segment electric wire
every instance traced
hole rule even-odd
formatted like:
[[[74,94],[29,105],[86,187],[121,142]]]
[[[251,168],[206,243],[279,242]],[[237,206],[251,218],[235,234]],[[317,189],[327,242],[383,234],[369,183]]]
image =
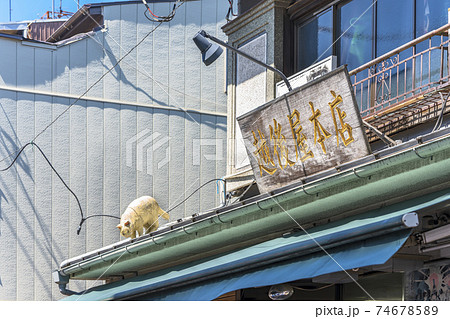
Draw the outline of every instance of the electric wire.
[[[432,132],[436,132],[435,131],[440,129],[443,123],[443,115],[444,115],[447,104],[447,102],[450,96],[450,94],[449,92],[445,98],[444,98],[442,93],[440,92],[439,92],[441,99],[442,103],[442,107],[440,113],[433,129],[432,128]]]
[[[37,148],[52,170],[67,189],[73,196],[75,199],[78,205],[80,212],[82,218],[84,218],[81,204],[77,196],[67,184],[61,176],[57,171],[48,158],[41,148],[35,143],[32,141],[27,143],[21,148],[20,149],[18,153],[13,160],[6,168],[2,169],[0,169],[0,172],[3,172],[9,170],[14,164],[25,149],[26,148],[31,145]]]
[[[129,63],[125,61],[122,61],[126,64],[142,75],[148,78],[157,84],[161,90],[163,90],[167,95],[167,96],[173,100],[177,100],[172,97],[167,90],[161,86],[165,86],[166,88],[186,97],[198,100],[199,102],[203,102],[215,105],[216,106],[226,106],[226,105],[204,99],[197,96],[190,95],[183,92],[167,85],[157,80],[153,77],[144,69],[137,68],[134,64]],[[90,38],[102,48],[105,52],[110,54],[114,57],[114,53],[106,48],[100,41],[93,36],[89,34],[87,34]],[[196,120],[189,115],[188,110],[178,106],[174,105],[178,109],[184,112],[190,116],[192,120],[198,124]],[[119,45],[109,34],[108,35],[115,43]],[[130,58],[137,63],[137,61],[132,57]]]
[[[142,0],[143,4],[146,6],[147,10],[144,11],[144,16],[150,21],[159,23],[160,22],[168,22],[172,20],[174,18],[177,7],[177,5],[180,1],[181,0],[177,0],[173,6],[173,8],[171,12],[166,16],[159,16],[153,13],[146,1],[147,0]],[[150,17],[148,14],[149,12],[151,15]]]
[[[124,61],[126,63],[134,69],[139,73],[146,76],[158,85],[160,89],[166,93],[168,97],[173,100],[177,100],[170,95],[168,91],[161,86],[166,86],[167,88],[185,96],[197,99],[201,102],[205,102],[213,104],[217,106],[223,106],[223,104],[219,104],[215,102],[210,101],[189,95],[183,92],[179,91],[164,84],[156,80],[151,76],[147,73],[145,69],[142,71],[134,66]],[[109,50],[105,48],[105,46],[92,36],[88,33],[86,33],[90,38],[100,46],[101,46],[104,51],[109,53],[114,57],[114,53]],[[175,105],[176,108],[184,112],[198,125],[200,125],[195,118],[191,116],[187,110],[181,107]],[[100,25],[97,20],[96,20],[87,12],[88,17],[102,30],[105,30],[104,26]],[[106,33],[120,48],[125,51],[125,49],[108,33]],[[175,9],[176,11],[185,2],[181,2]],[[131,58],[136,64],[140,64],[132,57]],[[168,21],[163,21],[166,22]]]
[[[0,173],[6,171],[10,169],[18,159],[19,157],[27,147],[31,145],[37,148],[46,161],[50,167],[60,180],[67,189],[74,197],[78,205],[80,212],[81,216],[81,220],[79,226],[77,230],[77,235],[79,235],[83,224],[87,220],[93,217],[108,217],[113,218],[120,219],[120,217],[112,215],[104,214],[96,214],[84,217],[84,216],[81,204],[77,196],[67,184],[61,176],[57,171],[43,151],[35,142],[32,141],[27,143],[22,147],[20,149],[17,154],[13,160],[6,168],[0,169]],[[167,214],[184,203],[196,193],[205,186],[213,182],[221,181],[225,183],[225,180],[221,178],[217,179],[212,179],[206,182],[197,188],[187,197],[182,201],[175,206],[167,210]]]
[[[226,18],[227,22],[231,21],[230,16],[230,15],[234,17],[238,16],[238,14],[236,13],[234,13],[233,4],[233,0],[228,0],[230,6],[227,13]]]
[[[64,185],[75,198],[79,207],[81,215],[81,220],[77,232],[78,236],[80,234],[81,228],[85,221],[92,217],[108,217],[113,218],[120,219],[120,217],[111,215],[103,214],[97,214],[84,217],[81,205],[79,200],[76,195],[65,182],[53,166],[46,156],[44,152],[40,148],[34,141],[50,127],[70,109],[74,105],[83,97],[121,62],[124,59],[133,51],[164,22],[172,20],[175,14],[176,10],[182,3],[177,7],[178,0],[174,5],[172,12],[166,17],[161,17],[161,19],[155,22],[159,23],[149,32],[134,46],[124,55],[96,81],[82,94],[51,122],[38,134],[32,139],[32,141],[24,145],[17,153],[17,154],[9,166],[4,169],[0,169],[0,171],[5,171],[12,167],[26,147],[30,145],[36,146],[47,162],[58,177]],[[6,157],[0,161],[1,162],[14,155],[14,151]]]
[[[254,184],[255,180],[253,180],[246,188],[241,195],[238,196],[238,197],[235,201],[234,200],[232,204],[234,204],[239,201],[240,201],[243,196],[245,196],[245,195],[250,189]],[[228,202],[227,205],[229,204]]]
[[[49,128],[67,112],[73,106],[82,98],[107,75],[125,58],[145,40],[150,35],[157,30],[157,28],[164,22],[160,22],[149,32],[134,46],[123,56],[110,68],[96,81],[83,93],[73,102],[61,113],[56,117],[42,130],[33,138],[31,142],[33,142]],[[8,155],[0,161],[1,162],[12,156],[17,153],[13,152]]]
[[[167,214],[168,213],[178,207],[184,203],[198,191],[205,186],[215,181],[221,181],[225,183],[225,180],[221,178],[215,178],[217,179],[212,179],[206,182],[193,191],[192,193],[181,202],[177,204],[177,205],[173,207],[168,210],[167,209]]]
[[[157,25],[149,32],[134,46],[123,56],[96,81],[82,94],[61,113],[54,119],[39,133],[28,143],[23,146],[18,152],[11,164],[6,168],[0,170],[1,171],[5,171],[9,169],[16,162],[20,155],[27,146],[32,145],[36,146],[41,153],[44,157],[52,169],[56,174],[65,186],[72,194],[75,198],[78,204],[81,214],[81,221],[77,231],[78,236],[82,228],[81,227],[86,220],[92,217],[103,216],[109,217],[118,218],[117,216],[107,215],[93,215],[84,217],[81,206],[77,196],[75,194],[67,185],[40,148],[34,141],[56,122],[60,118],[74,105],[83,97],[109,73],[125,58],[136,48],[149,36],[164,22],[161,22]],[[14,155],[14,151],[6,157],[0,161],[1,162]]]

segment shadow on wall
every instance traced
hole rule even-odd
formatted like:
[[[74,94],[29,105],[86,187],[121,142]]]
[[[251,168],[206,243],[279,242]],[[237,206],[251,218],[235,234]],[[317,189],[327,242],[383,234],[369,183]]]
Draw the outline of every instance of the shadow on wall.
[[[0,252],[4,261],[13,249],[15,255],[21,256],[14,264],[18,268],[31,270],[31,274],[26,274],[35,277],[34,283],[44,288],[51,297],[51,279],[52,263],[57,264],[57,256],[65,256],[58,243],[52,240],[51,220],[48,220],[49,212],[38,211],[35,204],[35,195],[36,185],[26,152],[33,150],[30,145],[17,159],[13,166],[8,171],[0,171],[0,241],[3,245],[10,245],[9,249],[5,249]],[[2,162],[0,162],[0,170],[7,168],[14,159],[21,146],[17,144],[18,138],[16,131],[2,104],[0,104],[3,122],[7,122],[10,127],[0,127],[0,154]],[[36,270],[36,262],[37,258],[47,265],[46,269]],[[21,272],[9,269],[10,273],[0,275],[9,278],[16,276]],[[4,281],[0,280],[0,286],[4,287]],[[42,187],[51,187],[51,185],[42,185]],[[35,156],[33,151],[30,156]],[[12,178],[8,179],[7,174]]]

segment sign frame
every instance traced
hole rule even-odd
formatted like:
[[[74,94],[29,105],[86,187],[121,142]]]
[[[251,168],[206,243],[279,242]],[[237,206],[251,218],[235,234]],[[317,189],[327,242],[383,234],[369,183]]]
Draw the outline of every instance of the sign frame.
[[[300,181],[306,177],[360,158],[371,154],[370,147],[365,131],[346,66],[342,66],[316,79],[297,88],[238,117],[237,119],[256,182],[261,193],[269,192],[281,187]]]

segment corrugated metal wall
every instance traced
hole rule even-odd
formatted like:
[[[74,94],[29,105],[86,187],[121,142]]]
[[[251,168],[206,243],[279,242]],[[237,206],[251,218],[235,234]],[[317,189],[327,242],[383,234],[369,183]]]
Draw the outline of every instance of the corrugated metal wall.
[[[78,196],[85,215],[108,214],[119,216],[129,203],[138,196],[153,195],[165,210],[178,204],[197,187],[208,180],[225,176],[226,157],[224,153],[226,148],[226,105],[223,57],[208,68],[201,64],[201,56],[191,39],[200,28],[224,38],[221,30],[228,7],[227,0],[188,1],[178,9],[174,20],[163,24],[96,86],[37,138],[36,142],[47,155],[58,172]],[[47,164],[38,151],[29,147],[10,170],[0,173],[0,300],[49,300],[62,298],[50,275],[63,260],[118,241],[117,219],[93,218],[86,222],[79,237],[76,232],[81,217],[76,202]],[[94,36],[55,49],[29,45],[20,41],[0,38],[0,169],[7,166],[11,160],[8,155],[30,141],[82,94],[156,25],[145,19],[142,4],[104,6],[104,15],[107,32],[99,32]],[[216,186],[213,182],[171,213],[172,220],[210,209],[219,204]],[[167,13],[172,9],[169,3],[153,4],[153,12]],[[70,282],[69,289],[82,290],[94,283]],[[179,107],[198,111],[181,111]]]

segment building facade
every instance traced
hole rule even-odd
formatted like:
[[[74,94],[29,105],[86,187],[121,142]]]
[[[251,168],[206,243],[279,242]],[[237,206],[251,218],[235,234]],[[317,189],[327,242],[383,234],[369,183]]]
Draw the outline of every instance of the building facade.
[[[366,127],[372,153],[377,154],[394,146],[405,145],[420,137],[448,126],[448,52],[448,26],[450,1],[382,1],[311,1],[305,0],[256,2],[237,18],[223,27],[231,44],[245,51],[255,45],[259,50],[249,49],[261,60],[285,73],[295,86],[300,80],[303,85],[340,66],[346,66],[359,110]],[[359,288],[357,282],[370,291],[375,299],[392,300],[448,300],[448,248],[445,244],[450,232],[441,230],[443,238],[433,248],[423,248],[419,238],[422,231],[448,226],[448,203],[442,207],[419,213],[420,227],[415,230],[403,248],[383,266],[374,266],[369,270],[327,275],[293,282],[294,294],[289,300],[367,300],[371,298]],[[228,58],[228,138],[227,183],[235,193],[240,194],[246,191],[254,195],[259,193],[255,180],[260,171],[248,160],[262,149],[254,148],[260,137],[242,140],[238,119],[254,112],[252,123],[256,123],[257,106],[277,103],[278,91],[284,84],[278,75],[230,52]],[[400,202],[414,192],[421,195],[432,193],[435,189],[424,184],[418,187],[412,180],[403,190],[399,187],[390,195],[378,200]],[[240,295],[242,300],[268,300],[272,289],[268,286],[243,290]],[[251,105],[240,102],[255,99],[260,99]],[[419,171],[411,170],[411,176],[420,175]],[[317,216],[313,221],[320,223],[321,217]],[[308,177],[301,182],[308,186]],[[365,210],[370,210],[370,199]],[[329,216],[337,216],[338,210]],[[390,287],[387,295],[385,287]],[[447,168],[442,174],[448,174]]]
[[[105,279],[107,284],[82,291],[68,292],[67,300],[211,300],[227,298],[242,300],[448,300],[450,173],[449,81],[447,3],[443,1],[364,1],[263,0],[238,2],[239,15],[222,26],[229,44],[282,71],[294,88],[290,91],[277,75],[229,50],[227,54],[227,151],[226,200],[224,206],[167,223],[159,231],[131,240],[117,242],[62,261],[55,275],[57,285],[63,288],[74,281]],[[403,28],[392,28],[392,13],[405,11],[405,19],[395,19]],[[355,143],[362,145],[363,152],[352,152]]]
[[[0,34],[0,122],[2,141],[0,147],[1,167],[7,167],[22,146],[32,141],[42,149],[55,169],[79,199],[84,217],[96,214],[120,216],[130,202],[143,195],[152,195],[163,209],[169,210],[179,204],[202,184],[225,175],[226,97],[224,60],[208,68],[201,65],[201,57],[191,39],[201,28],[224,39],[220,26],[224,25],[229,3],[223,0],[202,0],[180,3],[171,21],[159,24],[146,19],[143,1],[127,1],[85,5],[46,41],[37,41],[10,34]],[[29,145],[11,168],[0,175],[0,300],[54,300],[64,297],[53,282],[52,273],[64,260],[119,241],[118,219],[97,216],[85,221],[78,236],[77,230],[82,217],[76,200],[65,187],[35,147]],[[216,183],[209,183],[181,205],[170,211],[170,222],[219,206],[220,202]],[[151,11],[162,16],[171,12],[174,2],[148,1]],[[68,288],[82,291],[95,283],[71,282]]]

